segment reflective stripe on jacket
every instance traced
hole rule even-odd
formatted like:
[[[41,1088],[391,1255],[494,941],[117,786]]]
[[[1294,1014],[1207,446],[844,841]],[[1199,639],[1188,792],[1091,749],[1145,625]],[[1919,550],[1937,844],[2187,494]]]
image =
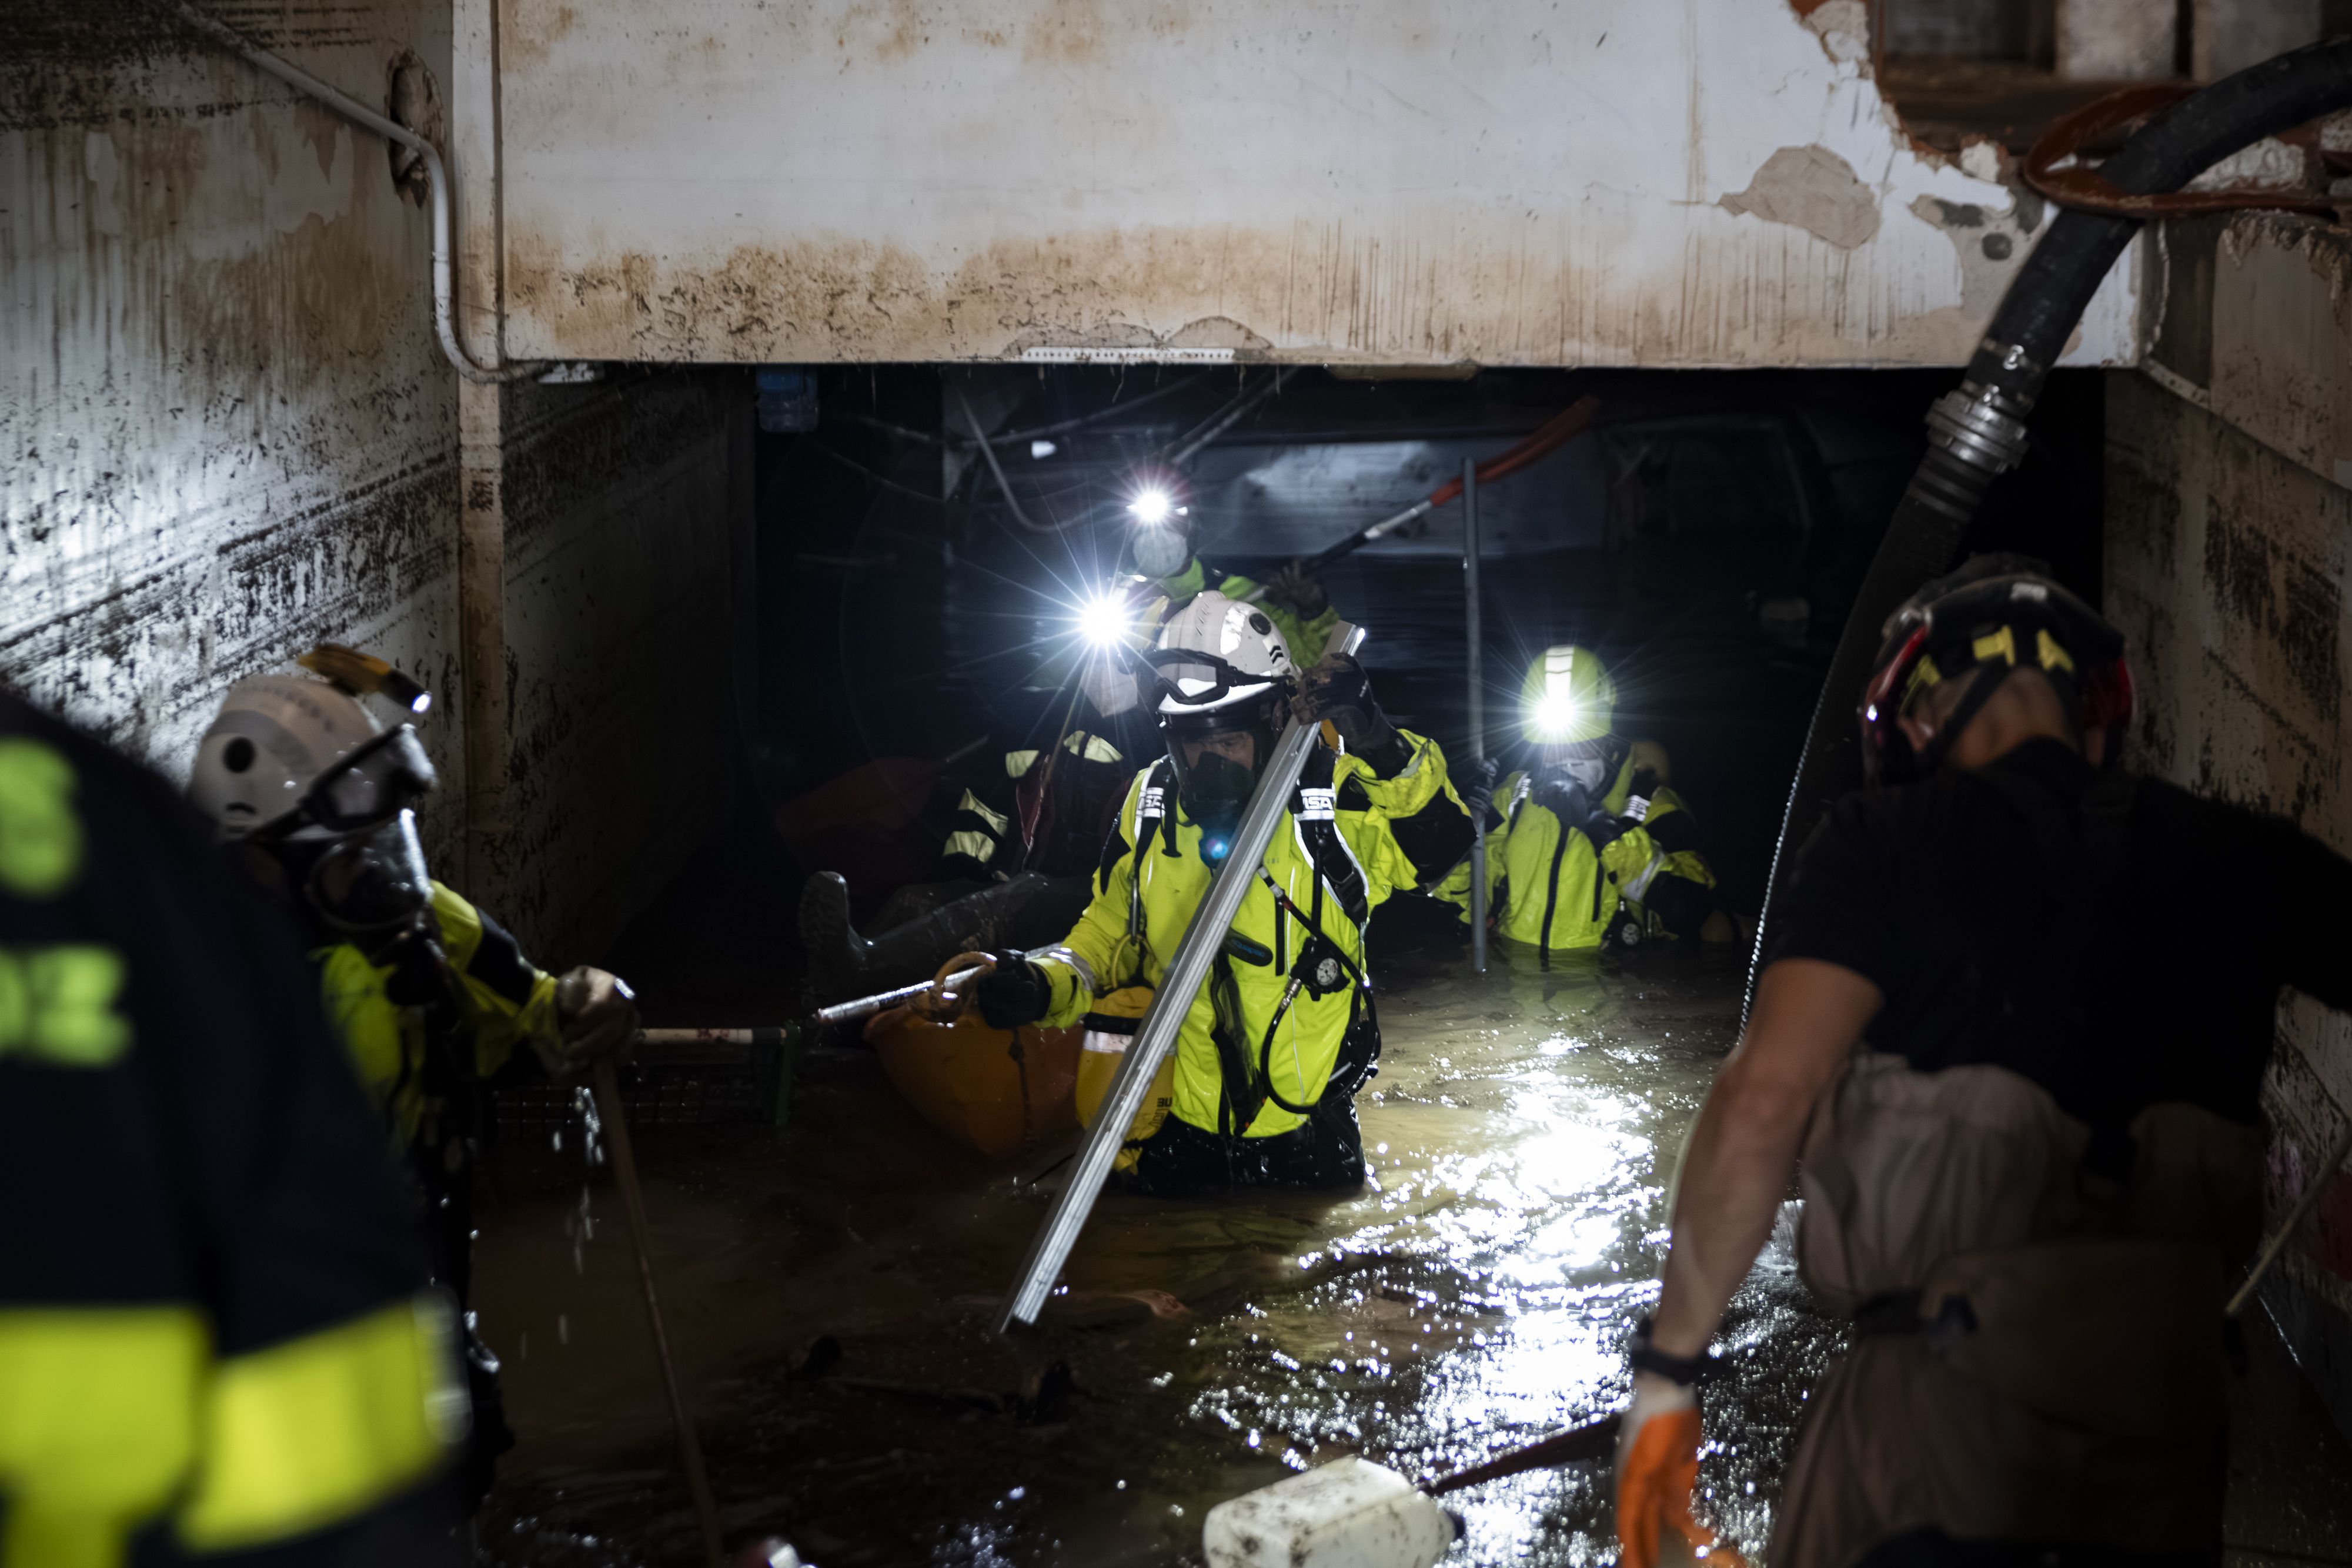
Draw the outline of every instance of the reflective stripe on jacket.
[[[1314,911],[1318,879],[1323,883],[1319,928],[1360,972],[1365,958],[1361,924],[1349,918],[1337,881],[1360,881],[1366,913],[1397,890],[1415,887],[1423,876],[1391,828],[1427,810],[1460,810],[1444,789],[1445,761],[1437,744],[1406,733],[1412,759],[1393,779],[1379,779],[1359,758],[1340,757],[1334,764],[1328,807],[1347,865],[1316,867],[1297,816],[1286,812],[1232,926],[1225,951],[1237,995],[1244,1048],[1255,1063],[1263,1051],[1273,1092],[1296,1105],[1311,1105],[1323,1092],[1357,1002],[1348,984],[1318,997],[1302,989],[1283,1016],[1266,1052],[1265,1032],[1307,935],[1297,915],[1281,914],[1267,877],[1301,913]],[[1097,877],[1094,899],[1056,955],[1043,961],[1054,997],[1045,1025],[1073,1026],[1095,1000],[1137,980],[1157,988],[1213,875],[1200,853],[1201,830],[1182,813],[1173,788],[1163,790],[1161,826],[1138,847],[1138,815],[1147,768],[1131,787]],[[1214,1038],[1213,985],[1205,985],[1186,1016],[1176,1045],[1173,1114],[1204,1131],[1218,1132],[1224,1079]],[[1256,1138],[1288,1132],[1306,1119],[1268,1098],[1242,1133]],[[1128,936],[1139,878],[1142,930],[1139,945]]]
[[[69,731],[0,696],[0,963],[13,999],[0,1015],[0,1568],[118,1568],[134,1534],[169,1520],[141,1562],[179,1563],[184,1553],[265,1548],[289,1568],[315,1562],[299,1538],[361,1521],[434,1473],[465,1427],[445,1298],[428,1293],[404,1198],[370,1110],[320,1014],[291,931],[198,831],[166,785]]]
[[[1048,775],[1043,771],[1044,748],[1015,749],[1003,754],[999,767],[966,775],[941,849],[940,877],[998,881],[1029,870],[1054,876],[1090,872],[1128,770],[1120,750],[1107,737],[1075,729],[1062,738],[1062,754]]]
[[[1583,831],[1565,827],[1554,812],[1533,800],[1528,774],[1516,771],[1499,782],[1495,796],[1500,821],[1490,819],[1486,842],[1490,910],[1499,936],[1558,952],[1600,947],[1625,888],[1643,885],[1657,852],[1646,831],[1632,827],[1598,852]],[[1466,855],[1433,891],[1433,895],[1468,913],[1470,868]]]
[[[1670,785],[1658,781],[1646,763],[1649,743],[1634,742],[1601,804],[1614,816],[1624,816],[1640,785],[1649,804],[1640,824],[1650,836],[1657,861],[1652,876],[1673,876],[1712,889],[1717,881],[1704,853],[1696,846],[1695,822],[1685,801]],[[1643,901],[1641,893],[1626,895],[1638,910]],[[1650,878],[1641,878],[1645,891]]]

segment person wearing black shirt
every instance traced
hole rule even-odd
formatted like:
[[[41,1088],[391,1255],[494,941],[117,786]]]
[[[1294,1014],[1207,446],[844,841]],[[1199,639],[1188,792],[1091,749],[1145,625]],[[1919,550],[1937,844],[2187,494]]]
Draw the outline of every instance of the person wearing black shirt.
[[[0,691],[0,1568],[111,1568],[196,1563],[298,1568],[451,1568],[461,1560],[453,1469],[467,1430],[454,1305],[429,1282],[404,1192],[371,1106],[331,1031],[289,925],[221,856],[165,781]]]
[[[1721,1312],[1769,1234],[1792,1165],[1801,1176],[1799,1266],[1818,1301],[1853,1319],[1856,1340],[1814,1389],[1770,1544],[1775,1568],[1940,1564],[2215,1563],[2221,1560],[2226,1285],[2260,1235],[2258,1095],[2283,986],[2352,1009],[2352,863],[2290,825],[2110,765],[2132,701],[2120,634],[2027,561],[1992,556],[1927,586],[1894,616],[1861,717],[1873,788],[1841,800],[1802,851],[1745,1033],[1703,1106],[1682,1171],[1663,1295],[1634,1350],[1635,1391],[1620,1441],[1618,1521],[1627,1568],[1650,1568],[1662,1531],[1710,1542],[1689,1511],[1699,1420],[1691,1388]],[[2183,921],[2189,906],[2229,915]]]

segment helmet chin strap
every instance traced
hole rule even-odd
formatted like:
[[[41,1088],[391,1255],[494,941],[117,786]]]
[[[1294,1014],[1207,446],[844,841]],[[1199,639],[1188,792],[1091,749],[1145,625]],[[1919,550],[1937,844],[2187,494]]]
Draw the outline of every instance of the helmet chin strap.
[[[1999,666],[2001,672],[1998,678],[1985,679],[1980,673],[1992,666],[1979,664],[1973,667],[1979,674],[1954,710],[1918,755],[1922,775],[1934,772],[1943,765],[1946,755],[2013,671],[2011,666]]]

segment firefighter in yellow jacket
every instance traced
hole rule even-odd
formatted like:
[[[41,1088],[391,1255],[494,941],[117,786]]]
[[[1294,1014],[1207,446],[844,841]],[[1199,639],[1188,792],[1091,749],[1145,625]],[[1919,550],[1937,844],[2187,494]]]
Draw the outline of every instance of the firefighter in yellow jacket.
[[[1092,903],[1061,947],[1035,961],[1007,954],[976,988],[979,1009],[992,1026],[1079,1024],[1098,1004],[1159,983],[1227,849],[1287,716],[1331,725],[1346,749],[1316,748],[1200,996],[1192,1002],[1174,1051],[1163,1115],[1148,1114],[1132,1131],[1122,1178],[1134,1190],[1172,1196],[1239,1184],[1340,1189],[1360,1184],[1364,1167],[1351,1096],[1374,1070],[1380,1044],[1363,942],[1370,913],[1394,891],[1420,886],[1451,864],[1469,841],[1470,821],[1445,786],[1445,758],[1433,742],[1393,728],[1380,710],[1360,665],[1339,653],[1298,677],[1278,628],[1260,609],[1204,591],[1170,619],[1145,661],[1167,755],[1137,778],[1105,850]]]
[[[1486,855],[1494,919],[1499,936],[1549,951],[1591,949],[1612,940],[1629,946],[1667,936],[1728,942],[1736,933],[1717,905],[1715,873],[1696,844],[1693,818],[1668,779],[1667,756],[1654,742],[1626,740],[1613,733],[1616,685],[1602,662],[1587,648],[1559,644],[1533,660],[1521,686],[1522,728],[1530,759],[1492,791]],[[1467,861],[1453,869],[1437,895],[1467,909],[1469,880]]]
[[[287,924],[208,845],[201,824],[164,783],[72,731],[0,695],[0,1185],[11,1197],[0,1215],[0,1568],[124,1568],[128,1564],[269,1563],[286,1568],[391,1563],[455,1565],[457,1505],[446,1479],[467,1427],[447,1298],[431,1289],[402,1191],[364,1097],[340,1058]]]
[[[613,975],[582,967],[559,978],[530,966],[508,931],[427,873],[413,813],[436,779],[412,723],[385,727],[365,706],[369,696],[421,715],[431,696],[382,661],[327,644],[300,661],[324,677],[263,675],[236,682],[199,747],[189,789],[194,800],[239,848],[249,870],[296,911],[308,934],[328,1016],[384,1119],[412,1180],[416,1214],[433,1274],[464,1307],[469,1295],[474,1177],[492,1079],[542,1072],[560,1081],[581,1076],[596,1059],[625,1056],[638,1028],[633,996]],[[475,1415],[467,1484],[476,1500],[488,1490],[494,1457],[511,1443],[498,1393],[498,1364],[467,1314],[465,1352]]]

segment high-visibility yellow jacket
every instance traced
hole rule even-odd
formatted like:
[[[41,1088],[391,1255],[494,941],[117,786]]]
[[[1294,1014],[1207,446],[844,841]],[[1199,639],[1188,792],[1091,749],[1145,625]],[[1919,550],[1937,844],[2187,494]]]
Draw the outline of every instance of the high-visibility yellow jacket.
[[[117,1568],[134,1533],[162,1524],[163,1558],[275,1548],[271,1561],[300,1565],[320,1531],[358,1529],[416,1496],[464,1432],[466,1402],[451,1354],[453,1312],[425,1283],[409,1209],[367,1102],[325,1024],[290,930],[209,842],[166,785],[80,737],[0,696],[0,1568]]]
[[[1556,814],[1532,799],[1532,778],[1525,771],[1513,772],[1497,785],[1486,841],[1490,905],[1499,936],[1557,952],[1600,946],[1622,899],[1640,915],[1643,898],[1655,877],[1674,874],[1712,887],[1715,874],[1689,840],[1687,808],[1671,787],[1654,782],[1649,748],[1634,743],[1599,804],[1612,816],[1623,819],[1634,800],[1637,783],[1650,789],[1642,821],[1599,852],[1581,831],[1563,827]],[[1466,859],[1448,874],[1434,894],[1468,913],[1469,870]]]
[[[527,962],[511,934],[437,880],[431,885],[431,915],[470,1043],[468,1066],[477,1078],[488,1079],[506,1066],[518,1044],[554,1048],[559,1039],[554,1007],[555,978]],[[374,964],[357,947],[345,943],[314,953],[327,1012],[362,1080],[392,1124],[404,1148],[436,1131],[426,1124],[429,1075],[425,1071],[428,1022],[424,1007],[393,1000],[394,967]]]
[[[1437,744],[1405,733],[1412,759],[1391,779],[1378,779],[1361,758],[1318,749],[1267,851],[1263,874],[1254,877],[1211,977],[1185,1016],[1176,1048],[1172,1114],[1201,1129],[1261,1138],[1288,1132],[1306,1118],[1283,1105],[1311,1107],[1323,1092],[1348,1030],[1362,1006],[1363,929],[1370,911],[1397,890],[1413,888],[1444,867],[1418,865],[1396,831],[1428,812],[1462,812],[1444,787],[1446,763]],[[1052,986],[1048,1027],[1079,1023],[1094,998],[1139,981],[1157,988],[1212,877],[1201,852],[1202,831],[1182,810],[1164,762],[1138,774],[1097,876],[1095,897],[1060,949],[1040,962]],[[1216,993],[1227,983],[1231,1023],[1223,1032],[1242,1054],[1248,1074],[1272,1090],[1244,1125],[1220,1115],[1228,1077],[1218,1042]],[[1306,944],[1318,928],[1343,960],[1320,995],[1303,988],[1276,1020],[1276,1009]],[[1254,1082],[1233,1084],[1235,1104],[1256,1103]],[[1466,818],[1443,853],[1449,862],[1467,831]]]
[[[1270,600],[1258,603],[1282,636],[1296,666],[1303,671],[1320,662],[1331,632],[1340,620],[1335,608],[1328,605],[1315,617],[1305,619]],[[1171,601],[1181,603],[1212,586],[1229,599],[1242,600],[1261,587],[1255,580],[1238,574],[1223,574],[1213,584],[1204,565],[1195,557],[1181,573],[1160,581]]]
[[[1650,839],[1657,862],[1647,875],[1636,873],[1637,887],[1620,890],[1637,915],[1643,915],[1646,893],[1659,876],[1677,878],[1711,889],[1718,883],[1706,855],[1697,848],[1694,820],[1680,794],[1655,776],[1664,771],[1664,752],[1637,740],[1622,764],[1601,806],[1614,816],[1624,817],[1635,798],[1646,799],[1648,803],[1640,821]],[[1657,922],[1649,921],[1654,935]]]

